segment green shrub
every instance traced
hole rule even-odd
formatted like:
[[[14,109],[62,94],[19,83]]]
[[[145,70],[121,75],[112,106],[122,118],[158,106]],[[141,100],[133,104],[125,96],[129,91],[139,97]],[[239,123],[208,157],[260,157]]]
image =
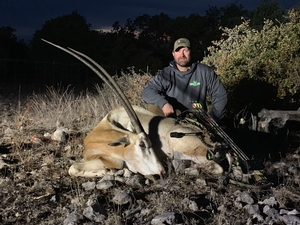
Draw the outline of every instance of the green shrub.
[[[213,46],[209,47],[210,55],[204,58],[203,63],[214,67],[220,78],[228,90],[230,107],[242,107],[255,101],[263,107],[272,107],[272,103],[281,101],[287,103],[299,102],[300,73],[300,17],[299,12],[295,10],[288,11],[286,22],[276,24],[268,20],[265,21],[263,29],[259,31],[250,27],[250,21],[245,21],[231,29],[227,28],[222,28],[223,32],[223,38],[219,41],[213,42]]]

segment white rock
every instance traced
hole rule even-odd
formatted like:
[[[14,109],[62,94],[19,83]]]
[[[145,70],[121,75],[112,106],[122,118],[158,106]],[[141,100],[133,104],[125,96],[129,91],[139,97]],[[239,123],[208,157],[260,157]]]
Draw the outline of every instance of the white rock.
[[[72,212],[68,214],[66,219],[64,220],[63,224],[66,225],[73,225],[77,224],[77,221],[79,218],[78,214],[76,212]]]
[[[168,180],[166,179],[160,179],[156,180],[155,186],[158,188],[167,188],[168,184]]]
[[[150,214],[151,212],[151,210],[146,208],[147,209],[142,209],[140,213],[141,216],[146,216]]]
[[[47,138],[51,138],[51,134],[48,132],[44,134],[44,137]]]
[[[183,160],[179,160],[176,159],[172,160],[172,164],[175,170],[176,174],[184,174],[184,169],[188,168],[187,167],[184,161]]]
[[[293,210],[288,212],[287,214],[290,215],[299,215],[300,213],[300,212],[295,209],[293,209]]]
[[[184,169],[184,174],[188,176],[197,177],[200,175],[199,170],[196,168],[188,168]]]
[[[263,213],[267,214],[267,213],[270,209],[271,207],[269,205],[265,205],[263,208]]]
[[[242,202],[246,203],[247,204],[253,204],[254,202],[253,198],[252,198],[248,192],[242,192],[240,196]]]
[[[141,186],[141,182],[142,178],[141,176],[136,174],[137,175],[132,176],[127,179],[125,183],[130,186]]]
[[[253,219],[257,219],[258,222],[263,222],[264,220],[263,215],[262,217],[259,213],[255,213],[253,216]]]
[[[296,215],[300,214],[300,212],[295,209],[291,210],[291,211],[284,209],[280,209],[280,213],[281,215],[285,214],[290,215]]]
[[[289,224],[293,225],[300,224],[300,218],[294,215],[284,215],[283,214],[282,219],[285,223],[285,224]]]
[[[124,170],[122,169],[123,170],[119,170],[113,175],[118,176],[123,176],[124,174]]]
[[[117,204],[119,205],[123,205],[128,203],[132,201],[130,196],[128,196],[130,195],[125,192],[127,191],[122,191],[124,190],[120,191],[113,197],[112,201]]]
[[[188,207],[189,205],[189,209],[191,209],[193,211],[198,211],[199,209],[197,203],[194,201],[190,200],[189,203]]]
[[[175,213],[173,212],[167,212],[157,216],[151,220],[151,225],[163,225],[168,224],[172,225],[175,224]]]
[[[145,182],[146,185],[150,185],[150,180],[148,179],[146,179]]]
[[[116,176],[115,179],[115,181],[122,182],[120,183],[125,183],[125,181],[124,177]]]
[[[57,196],[53,195],[50,200],[50,201],[55,202],[56,202],[56,197]]]
[[[110,181],[107,180],[103,181],[99,181],[96,186],[97,189],[100,190],[104,190],[108,189],[113,186],[113,183]]]
[[[86,191],[95,189],[96,184],[94,183],[96,182],[85,182],[87,183],[83,183],[82,186]]]
[[[57,128],[55,132],[51,135],[51,139],[55,141],[64,142],[67,140],[67,133],[66,133],[64,128]]]
[[[235,200],[237,201],[234,201],[234,206],[240,209],[243,208],[243,204],[239,201]]]
[[[264,200],[263,203],[264,204],[268,205],[273,207],[274,206],[278,204],[278,203],[275,198],[276,197],[271,197],[269,198]]]
[[[57,121],[56,124],[56,131],[51,135],[51,139],[55,141],[64,142],[68,139],[67,138],[68,129],[64,127],[64,126],[63,122],[61,122]]]
[[[280,209],[279,214],[281,215],[288,214],[289,211],[285,209]]]
[[[88,218],[92,220],[93,220],[93,215],[94,217],[93,213],[93,209],[92,206],[89,206],[85,208],[83,212],[83,215]]]
[[[127,178],[131,176],[131,171],[130,171],[126,168],[124,168],[124,177],[128,177]]]
[[[260,213],[259,206],[258,204],[255,204],[251,205],[247,205],[247,207],[246,207],[249,214],[252,215],[259,214]]]
[[[102,222],[105,218],[106,217],[102,214],[97,213],[99,212],[94,212],[94,211],[92,206],[88,206],[88,207],[84,209],[83,214],[86,218],[90,219],[90,220],[95,222],[98,223]]]
[[[274,208],[272,208],[268,205],[266,205],[265,207],[264,205],[263,211],[269,218],[270,221],[274,222],[278,222],[280,220],[280,216],[278,210]]]
[[[108,174],[108,173],[103,176],[105,177],[101,177],[103,178],[99,181],[101,182],[102,181],[111,181],[115,180],[115,176],[112,174]]]
[[[206,186],[207,184],[205,178],[200,177],[196,179],[195,183],[198,185],[202,186]]]

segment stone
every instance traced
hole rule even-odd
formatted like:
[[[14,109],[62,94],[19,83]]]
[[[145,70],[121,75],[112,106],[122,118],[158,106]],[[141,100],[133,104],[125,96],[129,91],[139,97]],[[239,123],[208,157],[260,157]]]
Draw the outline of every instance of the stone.
[[[130,196],[128,196],[130,195],[125,192],[127,191],[122,191],[124,190],[120,191],[113,197],[112,201],[116,204],[120,205],[124,205],[131,202],[132,201]]]
[[[105,190],[110,188],[114,185],[111,181],[107,180],[103,181],[99,181],[96,186],[96,189],[101,190]]]
[[[282,220],[283,220],[285,224],[293,224],[297,225],[295,224],[300,224],[300,218],[294,215],[284,215],[282,216]]]
[[[89,190],[93,190],[96,186],[95,182],[84,182],[86,183],[82,183],[82,187],[87,191]]]
[[[264,200],[263,203],[264,204],[268,205],[273,207],[278,204],[278,203],[274,197],[270,197],[270,198]]]
[[[175,224],[175,213],[173,212],[167,212],[157,216],[151,220],[151,225],[164,225],[168,224],[171,225]]]
[[[72,212],[68,214],[66,219],[63,221],[63,225],[72,225],[77,224],[77,220],[79,219],[79,215],[74,211],[75,212]]]
[[[246,203],[247,204],[253,204],[254,202],[253,198],[252,198],[248,192],[242,192],[240,196],[242,202]]]
[[[255,204],[251,205],[247,205],[247,210],[250,215],[259,214],[260,213],[259,206],[258,204]]]

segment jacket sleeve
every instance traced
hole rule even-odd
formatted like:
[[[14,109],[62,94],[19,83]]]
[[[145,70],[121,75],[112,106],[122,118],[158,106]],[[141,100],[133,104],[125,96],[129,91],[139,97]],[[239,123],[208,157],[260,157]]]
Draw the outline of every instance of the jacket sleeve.
[[[161,108],[168,102],[165,97],[166,83],[165,79],[163,77],[162,72],[160,72],[154,77],[152,79],[145,87],[142,92],[142,97],[145,102],[149,104],[153,104],[158,106]]]
[[[214,69],[209,68],[209,72],[207,78],[207,92],[211,99],[212,107],[210,114],[214,120],[218,121],[222,119],[224,117],[226,110],[227,101],[228,101],[227,97],[227,93],[223,85],[213,70]]]

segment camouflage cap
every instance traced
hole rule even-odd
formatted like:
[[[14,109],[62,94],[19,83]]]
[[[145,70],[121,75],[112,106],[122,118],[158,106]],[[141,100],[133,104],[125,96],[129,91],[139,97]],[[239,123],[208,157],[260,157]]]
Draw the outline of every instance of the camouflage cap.
[[[174,42],[174,46],[173,51],[175,51],[179,48],[182,47],[186,47],[190,48],[190,41],[188,39],[184,38],[180,38],[178,39]]]

